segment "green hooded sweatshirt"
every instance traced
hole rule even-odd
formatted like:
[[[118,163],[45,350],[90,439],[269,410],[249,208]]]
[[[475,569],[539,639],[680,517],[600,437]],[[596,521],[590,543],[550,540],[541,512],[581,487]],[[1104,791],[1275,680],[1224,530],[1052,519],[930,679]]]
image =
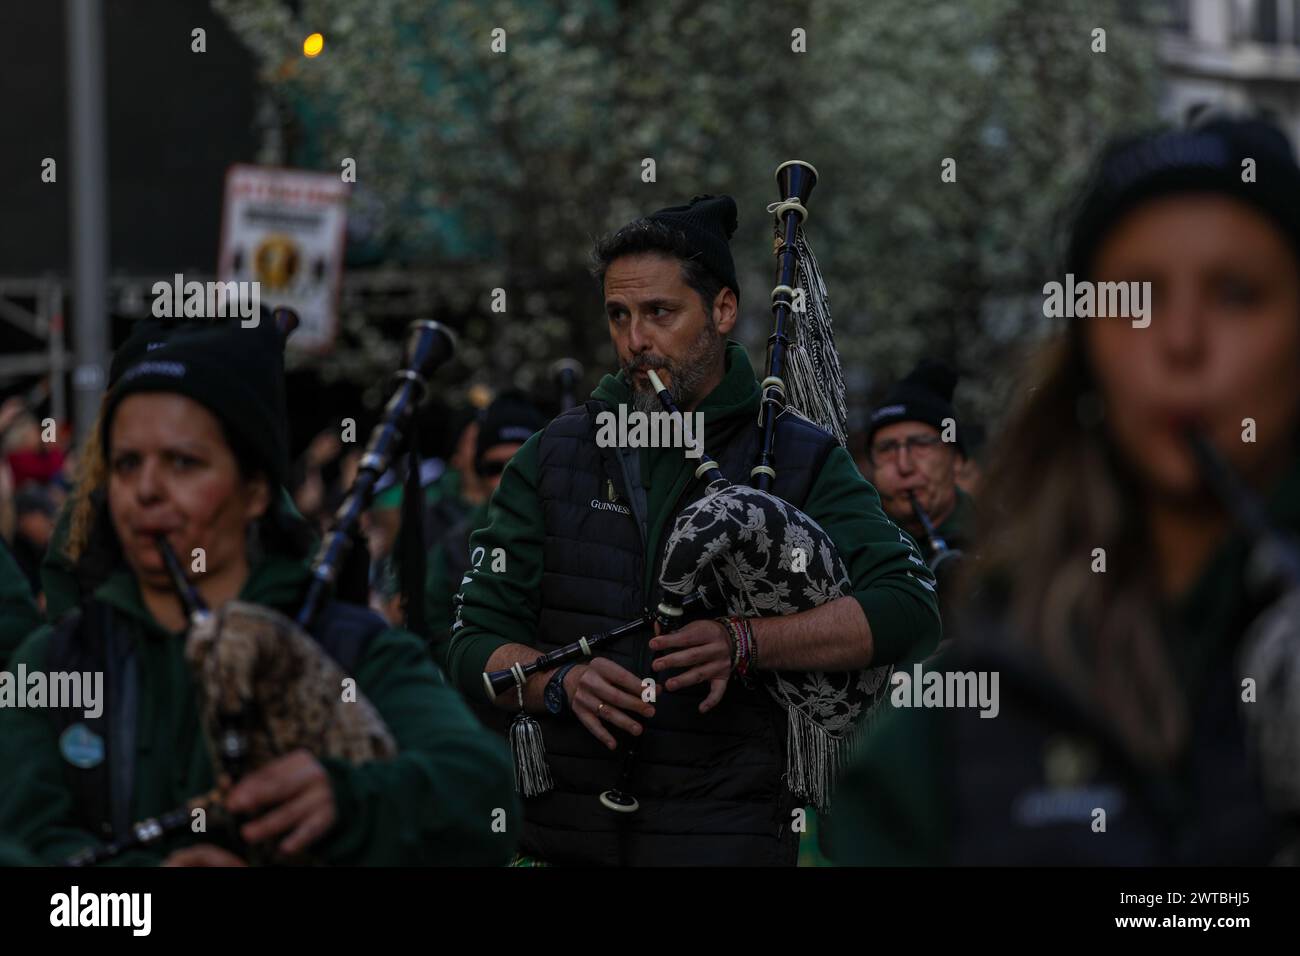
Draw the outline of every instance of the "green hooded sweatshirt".
[[[71,526],[73,505],[70,497],[60,510],[41,567],[41,582],[46,601],[46,620],[56,622],[78,605],[80,598],[74,562],[65,553]]]
[[[387,629],[373,637],[354,673],[358,687],[376,707],[398,743],[398,756],[354,767],[341,759],[322,758],[334,792],[337,823],[313,848],[327,864],[370,865],[501,864],[509,859],[521,819],[512,786],[512,769],[506,747],[482,729],[432,663],[422,642],[404,630]],[[195,686],[183,655],[183,640],[159,628],[143,605],[133,575],[120,570],[96,590],[95,597],[113,608],[116,621],[135,641],[140,693],[132,818],[138,820],[170,810],[214,786],[212,766],[200,728]],[[46,710],[0,708],[0,766],[6,767],[6,786],[0,788],[0,838],[16,839],[45,863],[56,864],[97,840],[75,823],[73,794],[66,784],[53,722]],[[255,567],[239,599],[293,612],[309,576],[305,563],[271,554]],[[121,865],[153,865],[177,849],[209,838],[186,830],[151,848],[131,851],[112,862]],[[44,671],[50,627],[31,635],[16,652],[13,663]],[[505,811],[505,833],[493,832],[494,810]]]
[[[33,599],[27,578],[6,546],[0,540],[0,670],[5,669],[10,656],[22,641],[44,622]]]
[[[874,664],[893,663],[928,654],[940,640],[940,621],[929,574],[910,559],[920,556],[914,542],[884,515],[876,489],[865,480],[844,448],[833,449],[802,507],[827,532],[848,567],[854,591],[870,625],[875,646]],[[471,573],[461,592],[460,626],[453,632],[448,660],[454,682],[467,694],[482,695],[482,673],[492,652],[509,642],[533,646],[540,613],[540,588],[543,566],[544,517],[538,494],[540,433],[529,439],[511,460],[489,505],[488,524],[471,536],[471,548],[504,549],[507,565],[503,573]],[[671,507],[693,479],[696,462],[675,448],[642,448],[639,468],[647,498],[649,519],[644,588],[651,594],[654,557],[662,549]],[[761,400],[759,385],[743,346],[727,343],[725,378],[696,409],[704,414],[704,444],[714,426],[740,417],[756,422]],[[632,403],[624,372],[603,377],[592,397],[614,406]]]
[[[453,560],[447,549],[449,542],[445,540],[434,543],[428,555],[425,590],[426,620],[431,638],[434,660],[441,668],[447,668],[450,633],[455,614],[455,599],[461,587],[460,575],[453,576],[453,569],[466,565],[466,559]],[[471,509],[466,518],[471,528],[476,530],[487,523],[489,502],[485,501]]]
[[[954,509],[940,526],[936,530],[951,549],[964,550],[971,548],[973,543],[971,539],[976,521],[976,507],[974,499],[961,488],[956,488],[956,503]]]
[[[871,735],[864,739],[837,789],[831,854],[838,863],[872,865],[948,865],[958,808],[944,780],[955,756],[948,713],[938,708],[888,709]],[[1200,699],[1216,652],[1242,636],[1234,626],[1248,600],[1243,582],[1249,549],[1243,536],[1235,531],[1214,552],[1190,589],[1167,609],[1174,624],[1169,633],[1179,635],[1168,656],[1190,705]],[[1299,457],[1268,499],[1267,512],[1273,525],[1294,535],[1300,531],[1300,461]],[[1159,782],[1181,796],[1185,807],[1195,799],[1194,782],[1178,767]],[[944,670],[944,655],[940,655],[926,669]]]

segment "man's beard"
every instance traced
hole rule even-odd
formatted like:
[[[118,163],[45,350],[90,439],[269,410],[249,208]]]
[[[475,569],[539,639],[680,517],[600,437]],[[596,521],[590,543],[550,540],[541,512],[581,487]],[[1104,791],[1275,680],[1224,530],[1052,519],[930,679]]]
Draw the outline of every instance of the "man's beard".
[[[725,348],[725,337],[719,334],[714,323],[710,321],[687,350],[688,359],[680,363],[664,357],[638,356],[623,366],[632,392],[632,404],[635,410],[647,413],[665,410],[653,386],[648,380],[642,389],[633,372],[651,369],[666,369],[670,376],[667,389],[676,407],[684,411],[693,404],[704,397],[700,392],[704,384],[715,371]]]

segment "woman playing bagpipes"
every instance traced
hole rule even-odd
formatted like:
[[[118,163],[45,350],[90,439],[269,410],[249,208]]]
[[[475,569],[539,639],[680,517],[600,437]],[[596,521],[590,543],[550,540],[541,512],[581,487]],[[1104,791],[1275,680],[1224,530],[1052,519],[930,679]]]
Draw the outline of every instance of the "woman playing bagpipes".
[[[509,857],[514,807],[507,753],[482,730],[430,661],[421,641],[357,606],[330,600],[304,633],[293,622],[308,583],[310,541],[281,495],[288,449],[281,342],[270,321],[252,328],[223,323],[173,336],[138,355],[118,376],[104,404],[97,436],[102,465],[79,499],[92,504],[88,528],[73,520],[73,533],[85,536],[78,567],[97,582],[72,615],[29,636],[10,663],[34,671],[103,672],[104,694],[98,709],[0,709],[0,760],[7,782],[0,790],[0,831],[46,863],[114,861],[134,865],[239,865],[248,861],[364,865],[499,863]],[[493,808],[505,810],[506,834],[491,829]],[[189,588],[189,603],[206,612],[190,616],[177,594]]]
[[[1091,282],[1149,283],[1145,306],[1072,320],[1035,368],[985,483],[983,548],[956,621],[954,647],[933,664],[936,673],[999,673],[1000,700],[995,720],[969,708],[900,709],[886,716],[838,791],[831,843],[832,858],[845,863],[967,864],[1238,865],[1297,862],[1300,779],[1300,438],[1300,172],[1284,134],[1262,121],[1215,118],[1197,127],[1138,137],[1107,149],[1075,212],[1064,269],[1078,289]]]

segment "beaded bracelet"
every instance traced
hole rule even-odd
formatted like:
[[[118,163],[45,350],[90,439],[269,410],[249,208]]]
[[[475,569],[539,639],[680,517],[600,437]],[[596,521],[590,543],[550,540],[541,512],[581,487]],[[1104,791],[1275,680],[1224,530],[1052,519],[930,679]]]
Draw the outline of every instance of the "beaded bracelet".
[[[738,653],[737,638],[737,634],[730,618],[724,617],[718,617],[713,620],[723,627],[728,639],[731,650],[731,663],[733,672],[736,665]]]
[[[743,618],[734,618],[735,623],[740,639],[737,643],[740,651],[736,665],[736,671],[741,678],[747,681],[756,659],[756,651],[753,638],[752,628],[748,620]]]
[[[749,672],[756,667],[757,651],[750,623],[744,618],[733,616],[732,617],[716,619],[724,628],[730,640],[732,648],[732,671],[748,684]]]
[[[739,657],[739,637],[737,629],[733,622],[735,618],[720,617],[715,619],[717,623],[723,626],[729,640],[731,651],[731,665],[733,672],[736,668]]]

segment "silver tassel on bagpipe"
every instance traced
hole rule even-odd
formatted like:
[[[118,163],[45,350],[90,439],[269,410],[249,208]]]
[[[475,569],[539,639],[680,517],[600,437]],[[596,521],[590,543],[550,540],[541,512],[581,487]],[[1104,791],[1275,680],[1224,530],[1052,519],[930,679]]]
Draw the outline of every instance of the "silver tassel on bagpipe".
[[[512,721],[507,735],[515,770],[515,790],[528,798],[550,791],[553,785],[546,757],[545,744],[540,723],[525,710],[524,687],[527,677],[521,665],[517,663],[509,670],[515,685],[519,709]]]
[[[786,409],[806,418],[830,432],[843,448],[847,443],[847,412],[843,374],[835,344],[827,289],[816,259],[806,238],[803,225],[808,211],[799,199],[787,199],[769,204],[767,211],[775,216],[775,248],[779,256],[785,241],[785,226],[781,217],[788,211],[798,218],[793,243],[795,286],[777,284],[772,293],[773,309],[786,302],[798,318],[789,329],[785,372],[783,377]],[[815,183],[816,171],[808,164],[802,164],[808,167]],[[784,164],[777,172],[779,181]]]

